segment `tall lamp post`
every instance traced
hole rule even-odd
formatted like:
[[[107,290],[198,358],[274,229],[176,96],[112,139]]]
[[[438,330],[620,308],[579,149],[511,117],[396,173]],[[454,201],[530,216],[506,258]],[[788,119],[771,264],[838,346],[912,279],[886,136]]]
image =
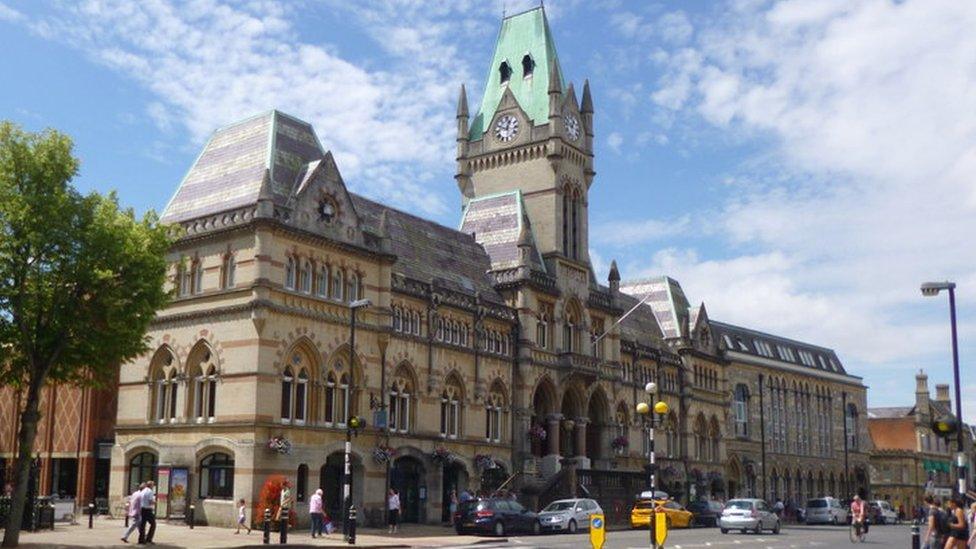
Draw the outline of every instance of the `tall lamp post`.
[[[654,435],[656,416],[665,416],[669,410],[667,403],[658,400],[653,406],[653,411],[647,402],[637,403],[636,412],[642,417],[644,422],[649,418],[648,434],[649,438],[649,459],[650,489],[652,501],[652,505],[656,507],[655,497],[656,487],[655,439]],[[656,540],[655,508],[653,506],[649,522],[650,547],[654,549],[658,547]],[[649,381],[645,386],[645,391],[648,395],[648,399],[653,401],[657,392],[657,384]]]
[[[350,511],[352,507],[351,486],[352,479],[351,470],[351,438],[358,433],[361,423],[354,407],[355,395],[356,329],[357,311],[370,307],[372,302],[367,299],[360,299],[350,303],[350,357],[349,396],[345,405],[353,410],[346,410],[347,430],[344,451],[343,486],[342,512],[344,539],[351,544],[355,544],[355,530],[350,530]]]
[[[966,492],[966,462],[963,444],[963,423],[961,407],[961,398],[956,319],[954,290],[956,286],[953,282],[947,281],[943,282],[926,282],[921,285],[922,296],[931,297],[936,296],[943,290],[947,290],[949,297],[951,328],[951,338],[953,358],[953,367],[956,408],[958,454],[956,462],[958,474],[958,491],[960,496],[964,497]]]

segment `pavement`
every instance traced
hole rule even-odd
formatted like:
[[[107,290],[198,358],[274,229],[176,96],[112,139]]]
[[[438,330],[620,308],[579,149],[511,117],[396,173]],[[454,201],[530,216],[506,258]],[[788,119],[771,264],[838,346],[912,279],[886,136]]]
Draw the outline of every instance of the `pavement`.
[[[498,538],[456,535],[448,527],[424,525],[406,525],[398,535],[389,535],[382,529],[361,528],[357,534],[357,549],[405,547],[467,549],[531,549],[535,548],[568,549],[590,547],[588,533]],[[788,549],[817,548],[830,549],[850,546],[848,529],[844,526],[817,526],[798,525],[784,527],[780,535],[765,533],[760,535],[733,533],[723,535],[715,528],[684,529],[670,531],[666,545],[668,549],[724,548],[733,549]],[[126,547],[136,545],[137,536],[133,535],[129,544],[122,544],[120,538],[123,521],[111,519],[98,519],[90,531],[86,523],[79,525],[58,525],[53,532],[21,533],[21,546],[30,548],[77,547]],[[157,548],[180,547],[262,547],[262,532],[235,535],[233,529],[197,526],[192,530],[182,524],[169,524],[159,521],[155,539]],[[910,548],[910,527],[906,525],[871,526],[865,545],[881,548]],[[648,549],[649,533],[645,530],[607,531],[605,549]],[[311,539],[306,529],[288,533],[288,546],[311,547],[349,546],[342,541],[341,533],[335,533],[325,538]],[[272,544],[278,545],[278,534],[272,532]]]

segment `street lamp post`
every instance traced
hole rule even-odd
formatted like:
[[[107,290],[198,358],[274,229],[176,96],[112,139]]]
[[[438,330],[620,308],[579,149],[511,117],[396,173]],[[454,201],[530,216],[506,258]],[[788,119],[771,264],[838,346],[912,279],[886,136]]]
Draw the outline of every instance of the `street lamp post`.
[[[958,491],[960,496],[964,497],[966,492],[966,469],[963,444],[963,418],[961,408],[961,396],[956,319],[954,290],[956,286],[953,282],[946,281],[944,282],[929,282],[921,284],[921,291],[923,295],[929,297],[936,296],[943,290],[947,290],[949,295],[951,330],[951,338],[953,358],[953,367],[956,408],[958,453],[956,462],[958,474]]]
[[[344,539],[351,544],[355,544],[355,530],[350,531],[350,508],[352,507],[351,486],[352,477],[351,472],[351,439],[361,425],[354,408],[355,395],[356,327],[357,310],[366,308],[371,305],[371,301],[367,299],[359,299],[350,303],[350,325],[349,396],[346,401],[347,408],[346,412],[347,430],[344,451],[343,487],[342,511]]]
[[[657,549],[655,512],[656,504],[655,498],[656,494],[656,473],[655,432],[655,415],[663,416],[668,413],[668,405],[662,401],[658,401],[653,406],[653,411],[647,402],[638,403],[635,410],[646,421],[649,415],[649,426],[648,430],[649,444],[649,460],[650,486],[652,510],[649,522],[650,548]],[[657,384],[649,381],[644,387],[650,401],[654,399],[657,391]]]

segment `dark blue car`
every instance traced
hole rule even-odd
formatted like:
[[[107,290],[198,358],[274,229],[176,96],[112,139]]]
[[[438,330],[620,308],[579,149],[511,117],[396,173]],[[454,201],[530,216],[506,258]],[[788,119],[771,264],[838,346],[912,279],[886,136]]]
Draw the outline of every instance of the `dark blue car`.
[[[541,529],[538,515],[512,500],[499,498],[487,498],[462,503],[459,507],[456,531],[460,534],[474,533],[501,536],[512,533],[527,533],[538,534]]]

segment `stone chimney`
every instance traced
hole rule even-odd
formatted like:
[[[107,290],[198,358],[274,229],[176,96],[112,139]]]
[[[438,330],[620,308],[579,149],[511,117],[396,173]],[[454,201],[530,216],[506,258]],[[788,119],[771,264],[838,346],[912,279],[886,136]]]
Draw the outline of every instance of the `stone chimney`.
[[[948,409],[950,406],[950,401],[949,384],[936,384],[936,394],[935,401],[941,404],[945,404]]]
[[[916,418],[917,422],[927,423],[930,415],[929,395],[927,383],[928,377],[921,369],[916,376],[916,389],[915,398]]]

